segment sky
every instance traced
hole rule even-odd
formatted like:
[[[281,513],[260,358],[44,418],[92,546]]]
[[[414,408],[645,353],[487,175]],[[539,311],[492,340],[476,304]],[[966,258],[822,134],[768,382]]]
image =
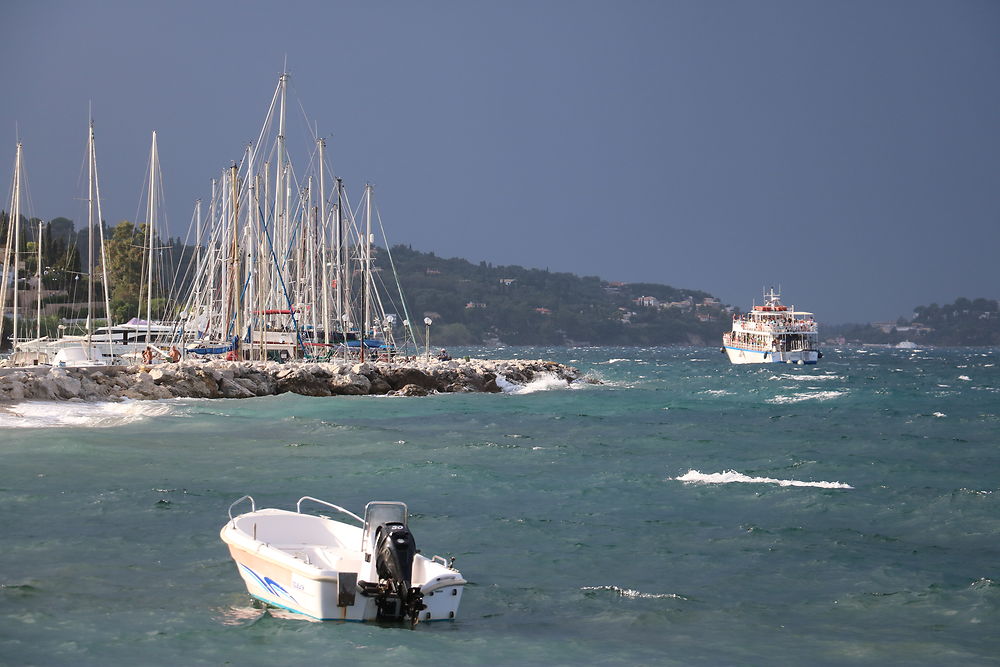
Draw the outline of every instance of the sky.
[[[0,6],[0,73],[6,85],[0,106],[0,177],[9,193],[17,139],[23,142],[29,197],[27,214],[45,219],[63,216],[85,224],[87,118],[94,117],[104,218],[110,223],[140,219],[151,132],[156,129],[170,234],[184,237],[197,199],[210,197],[210,182],[257,137],[281,71],[288,69],[296,112],[289,119],[306,136],[307,122],[327,138],[328,157],[356,201],[365,182],[372,182],[389,240],[443,256],[601,277],[609,281],[652,282],[710,292],[729,304],[748,308],[767,286],[780,286],[785,300],[829,323],[896,320],[921,305],[1000,295],[1000,7],[994,0],[689,0],[325,1],[321,2],[6,0]]]

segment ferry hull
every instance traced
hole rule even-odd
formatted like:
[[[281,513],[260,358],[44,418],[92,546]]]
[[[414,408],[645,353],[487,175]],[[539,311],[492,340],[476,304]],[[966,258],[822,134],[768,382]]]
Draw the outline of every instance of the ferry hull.
[[[750,364],[783,363],[803,365],[804,364],[816,364],[818,360],[818,352],[814,350],[778,351],[770,351],[766,352],[735,347],[725,346],[725,351],[731,363],[736,364]]]

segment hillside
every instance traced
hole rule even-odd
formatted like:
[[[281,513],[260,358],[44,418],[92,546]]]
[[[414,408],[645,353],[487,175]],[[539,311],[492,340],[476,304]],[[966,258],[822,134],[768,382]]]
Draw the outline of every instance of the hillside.
[[[856,324],[831,327],[824,331],[824,337],[848,343],[895,344],[905,340],[924,345],[947,346],[1000,346],[1000,312],[997,301],[983,298],[973,299],[959,298],[953,303],[940,306],[936,304],[915,307],[912,319],[901,318],[894,323]]]
[[[714,344],[730,321],[730,315],[709,293],[650,283],[610,283],[593,276],[580,277],[573,274],[511,266],[495,266],[484,261],[477,265],[461,258],[446,259],[405,246],[393,246],[391,252],[411,317],[420,322],[426,315],[433,319],[432,340],[435,345],[473,344],[498,340],[507,344],[569,344],[633,345]],[[387,268],[389,263],[380,258],[379,264]]]

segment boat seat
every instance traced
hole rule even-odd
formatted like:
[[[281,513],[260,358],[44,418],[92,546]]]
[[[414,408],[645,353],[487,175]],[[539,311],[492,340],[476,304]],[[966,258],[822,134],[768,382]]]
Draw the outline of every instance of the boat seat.
[[[361,562],[355,558],[345,558],[340,549],[323,545],[299,544],[277,545],[270,545],[306,563],[324,569],[331,569],[356,571]]]

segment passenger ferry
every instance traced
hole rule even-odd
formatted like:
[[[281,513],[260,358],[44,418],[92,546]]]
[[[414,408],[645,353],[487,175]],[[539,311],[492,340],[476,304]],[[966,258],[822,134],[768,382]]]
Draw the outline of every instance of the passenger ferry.
[[[766,363],[815,364],[822,355],[818,349],[818,328],[812,313],[792,309],[780,303],[780,294],[772,289],[764,294],[765,305],[753,305],[752,311],[734,316],[732,330],[724,334],[722,352],[726,353],[733,364]]]

